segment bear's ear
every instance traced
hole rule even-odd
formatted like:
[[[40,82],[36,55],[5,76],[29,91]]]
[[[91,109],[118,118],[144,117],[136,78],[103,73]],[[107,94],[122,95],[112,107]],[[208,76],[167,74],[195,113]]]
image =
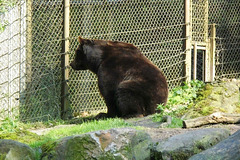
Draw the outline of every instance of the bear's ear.
[[[78,39],[78,41],[81,45],[83,43],[84,39],[79,36]]]

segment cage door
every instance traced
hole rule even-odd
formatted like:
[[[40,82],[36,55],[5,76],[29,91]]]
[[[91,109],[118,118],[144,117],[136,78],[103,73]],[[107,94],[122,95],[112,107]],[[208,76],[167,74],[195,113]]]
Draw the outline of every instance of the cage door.
[[[206,79],[205,80],[206,70],[206,48],[204,46],[200,46],[194,45],[194,46],[191,52],[192,53],[191,56],[191,79],[194,80],[198,80],[205,81]]]

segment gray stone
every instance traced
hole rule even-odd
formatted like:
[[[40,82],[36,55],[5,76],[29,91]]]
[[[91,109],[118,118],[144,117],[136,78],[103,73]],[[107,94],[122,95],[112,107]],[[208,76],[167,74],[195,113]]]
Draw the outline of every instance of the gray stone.
[[[195,154],[196,154],[213,146],[219,142],[225,139],[230,135],[230,131],[226,130],[227,129],[211,128],[206,128],[208,129],[203,129],[192,131],[182,134],[176,135],[167,139],[166,140],[157,142],[154,147],[152,153],[152,159],[163,160],[169,160],[167,159],[176,160],[183,160],[187,159]]]
[[[35,160],[35,154],[34,150],[27,145],[16,141],[5,139],[0,139],[0,159],[3,160]]]
[[[206,116],[216,112],[231,113],[238,113],[240,112],[239,99],[239,82],[237,81],[225,82],[226,81],[218,83],[211,84],[207,84],[203,93],[205,98],[199,101],[191,107],[188,111],[182,118],[185,119],[189,119],[204,116]]]
[[[138,131],[134,129],[128,128],[120,129],[112,129],[103,131],[99,131],[78,135],[63,138],[55,142],[56,143],[47,144],[42,148],[43,152],[43,157],[42,155],[43,160],[47,159],[56,160],[65,160],[86,159],[92,159],[107,160],[114,159],[118,160],[126,159],[145,160],[150,159],[150,150],[152,146],[152,141],[150,136],[146,133],[142,131]]]
[[[216,84],[212,85],[214,86],[212,93],[209,98],[214,97],[214,96],[218,98],[217,99],[209,104],[211,106],[217,107],[221,110],[219,111],[225,111],[225,113],[234,113],[236,112],[236,108],[239,102],[239,88],[237,83],[235,82],[223,82],[217,85],[219,85],[217,88]],[[217,103],[217,102],[221,102],[220,103],[219,105],[213,105]]]
[[[130,118],[125,120],[126,122],[130,124],[135,126],[139,126],[151,128],[159,128],[162,123],[163,122],[154,122],[153,119],[153,115],[149,115],[149,116],[138,118],[140,117],[134,118]]]
[[[193,156],[193,157],[190,158],[190,160],[239,160],[240,158],[240,130],[239,130],[228,138],[220,142],[216,145],[211,148]]]

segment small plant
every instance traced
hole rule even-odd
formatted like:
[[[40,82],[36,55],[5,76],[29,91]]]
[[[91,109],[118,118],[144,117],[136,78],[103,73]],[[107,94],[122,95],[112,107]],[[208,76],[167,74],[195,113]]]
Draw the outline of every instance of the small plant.
[[[8,117],[3,120],[1,120],[0,125],[0,132],[13,132],[19,127],[18,125],[18,121],[10,118]]]
[[[0,15],[5,14],[3,13],[7,12],[8,9],[15,6],[17,2],[17,0],[0,0]],[[6,27],[9,23],[7,20],[0,20],[0,33],[4,31]]]
[[[202,91],[205,85],[202,81],[196,80],[194,80],[186,84],[185,82],[183,86],[181,86],[177,87],[171,90],[171,91],[169,94],[168,101],[166,105],[165,106],[161,104],[158,105],[157,109],[160,113],[155,115],[154,118],[155,121],[161,121],[161,119],[160,117],[167,115],[174,117],[180,117],[191,105],[197,97],[199,92]]]
[[[17,1],[18,0],[0,0],[0,14],[5,13],[7,11],[9,7],[12,7],[16,5]]]

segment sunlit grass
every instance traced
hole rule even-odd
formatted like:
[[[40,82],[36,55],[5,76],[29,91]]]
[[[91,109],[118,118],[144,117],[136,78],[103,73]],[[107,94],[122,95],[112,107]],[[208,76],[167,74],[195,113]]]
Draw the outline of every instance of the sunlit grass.
[[[68,136],[70,136],[82,134],[99,130],[105,130],[113,128],[117,128],[130,127],[131,125],[123,120],[124,119],[114,118],[115,119],[98,120],[100,121],[95,120],[83,123],[78,125],[74,125],[58,128],[51,130],[44,135],[40,137],[42,139],[29,144],[30,146],[34,148],[38,147],[47,142],[52,141]]]

